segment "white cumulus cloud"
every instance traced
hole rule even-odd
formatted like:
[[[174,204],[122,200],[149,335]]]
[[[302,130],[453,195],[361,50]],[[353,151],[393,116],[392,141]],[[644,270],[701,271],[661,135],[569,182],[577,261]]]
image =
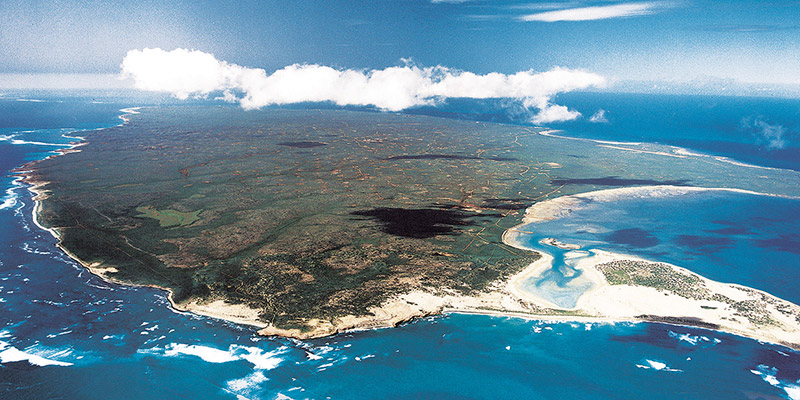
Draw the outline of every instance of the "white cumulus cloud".
[[[756,138],[757,143],[765,145],[770,149],[782,149],[787,145],[786,130],[781,124],[772,124],[759,117],[761,116],[753,118],[746,118],[741,121],[741,127],[746,130],[751,132]]]
[[[599,109],[598,111],[593,114],[590,118],[590,122],[595,123],[608,123],[609,121],[607,117],[606,116],[606,111],[602,109]]]
[[[192,96],[205,96],[213,92],[222,92],[221,99],[231,102],[237,102],[246,109],[254,109],[270,105],[309,102],[330,102],[340,105],[372,106],[389,111],[398,111],[417,106],[435,104],[437,100],[456,97],[481,99],[500,98],[516,99],[526,107],[537,110],[531,121],[541,123],[574,119],[581,114],[563,106],[550,103],[552,98],[559,93],[605,85],[606,81],[602,76],[586,71],[562,68],[555,68],[545,72],[524,71],[513,74],[491,73],[481,75],[440,66],[423,68],[413,65],[398,66],[377,70],[338,69],[314,64],[294,64],[268,74],[264,69],[244,67],[218,60],[211,54],[195,50],[178,49],[170,51],[159,49],[129,50],[121,65],[122,78],[131,78],[138,89],[171,93],[182,100]]]
[[[550,11],[526,15],[519,18],[525,21],[555,22],[562,21],[584,21],[626,17],[646,15],[654,13],[659,4],[654,2],[640,2],[636,3],[628,3],[602,6],[598,6],[574,8]]]

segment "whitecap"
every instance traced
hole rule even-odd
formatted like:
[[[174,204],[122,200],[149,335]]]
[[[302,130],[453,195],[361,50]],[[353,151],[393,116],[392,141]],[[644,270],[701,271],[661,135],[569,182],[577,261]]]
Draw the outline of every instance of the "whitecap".
[[[27,242],[25,242],[20,249],[30,254],[49,255],[53,254],[49,251],[45,251],[34,248]]]
[[[239,358],[234,356],[228,351],[218,349],[206,346],[181,344],[169,344],[164,351],[165,356],[188,355],[198,357],[207,362],[214,363],[224,363],[238,360]]]
[[[670,368],[666,363],[660,361],[648,359],[644,359],[644,364],[636,364],[637,368],[648,369],[652,369],[657,371],[672,372],[683,372],[683,370]]]
[[[232,352],[253,365],[255,369],[259,369],[270,370],[275,368],[284,360],[276,356],[285,350],[284,346],[273,351],[269,352],[256,347],[243,346],[239,345],[232,345],[231,350]]]
[[[800,386],[796,385],[786,385],[783,389],[791,400],[800,400]]]
[[[689,333],[678,333],[671,330],[668,333],[669,337],[677,339],[679,342],[683,342],[693,346],[703,343],[707,343],[712,345],[712,346],[722,342],[717,338],[713,338],[713,339],[703,335],[692,335]]]
[[[45,142],[31,141],[16,139],[17,135],[0,135],[0,141],[5,141],[15,145],[36,145],[49,146],[68,147],[68,144],[58,143],[51,143]]]
[[[780,381],[777,377],[778,368],[770,367],[763,364],[759,364],[757,369],[749,371],[752,373],[761,377],[764,381],[772,386],[784,390],[790,400],[800,400],[800,381],[793,383],[788,383]]]
[[[9,143],[16,145],[32,145],[49,146],[64,147],[68,147],[68,145],[67,144],[59,143],[52,143],[35,141],[31,141],[16,139],[12,139],[8,141],[11,142]]]
[[[71,331],[73,330],[67,330],[59,333],[53,334],[49,334],[48,333],[47,338],[54,338],[58,336],[65,335],[73,332]]]
[[[142,354],[148,354],[161,355],[169,357],[182,356],[192,356],[201,358],[204,361],[212,363],[224,363],[242,360],[246,361],[252,364],[255,369],[264,370],[268,370],[276,368],[283,360],[279,355],[285,351],[286,347],[281,347],[273,351],[268,351],[255,347],[245,346],[234,344],[229,346],[228,350],[223,350],[208,346],[177,343],[172,343],[162,348],[157,347],[146,349],[141,349],[137,351]]]
[[[21,179],[17,178],[12,182],[12,186],[6,189],[6,196],[2,198],[2,203],[0,203],[0,210],[4,209],[8,209],[13,207],[18,204],[19,195],[17,190],[21,185]],[[2,135],[0,135],[0,140],[2,140]]]
[[[360,361],[359,362],[367,359],[377,357],[373,354],[368,354],[364,356],[357,356],[353,359],[356,361]],[[509,346],[506,348],[508,349],[511,347]]]
[[[41,366],[47,366],[51,365],[56,366],[72,366],[72,363],[49,359],[35,354],[31,354],[20,350],[3,341],[0,341],[0,363],[4,363],[25,361],[32,365]],[[57,354],[63,354],[68,351],[66,350]]]
[[[230,380],[226,384],[229,390],[234,391],[232,392],[250,391],[258,387],[259,384],[264,382],[268,380],[264,374],[260,371],[256,371],[243,378]]]
[[[118,110],[120,111],[127,114],[140,114],[140,112],[138,110],[142,107],[132,107],[130,108],[125,108]]]

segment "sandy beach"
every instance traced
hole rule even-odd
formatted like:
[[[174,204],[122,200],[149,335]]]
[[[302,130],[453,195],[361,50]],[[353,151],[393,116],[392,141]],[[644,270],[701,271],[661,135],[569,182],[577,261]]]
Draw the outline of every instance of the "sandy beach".
[[[735,284],[716,282],[678,266],[646,260],[638,257],[597,250],[592,250],[593,255],[581,259],[576,266],[592,283],[592,288],[580,296],[575,307],[567,309],[559,307],[525,290],[522,285],[526,280],[537,277],[552,266],[552,257],[546,255],[510,280],[508,286],[508,293],[539,307],[574,312],[594,319],[614,321],[650,321],[683,324],[710,328],[800,349],[800,307],[762,291]],[[755,194],[750,191],[735,189],[654,186],[603,190],[562,197],[536,204],[528,209],[523,224],[508,230],[503,236],[503,242],[518,249],[526,249],[520,238],[526,233],[524,225],[558,218],[591,201],[607,201],[624,196],[658,197],[710,190],[725,190]],[[601,269],[607,266],[614,266],[629,271],[649,273],[648,269],[656,267],[665,272],[663,287],[655,287],[633,284],[610,284]],[[677,293],[671,289],[671,282],[692,282],[691,286]]]

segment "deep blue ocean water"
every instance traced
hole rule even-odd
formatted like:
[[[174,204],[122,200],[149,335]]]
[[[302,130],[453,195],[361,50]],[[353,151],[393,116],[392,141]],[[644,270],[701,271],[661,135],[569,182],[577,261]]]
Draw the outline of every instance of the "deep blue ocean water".
[[[742,162],[765,166],[800,170],[800,99],[762,98],[737,97],[600,93],[568,93],[558,97],[559,102],[581,112],[585,116],[574,121],[547,125],[556,129],[564,129],[569,136],[627,142],[631,141],[668,144],[716,155],[727,156]]]
[[[573,92],[558,95],[553,101],[582,113],[581,117],[571,121],[545,124],[549,128],[563,130],[559,135],[600,140],[654,143],[677,146],[708,154],[730,157],[741,162],[765,166],[800,170],[800,99],[766,98],[723,96],[643,94],[596,92]],[[513,101],[493,100],[449,99],[436,107],[421,107],[407,112],[445,117],[527,125],[534,111],[524,109]]]
[[[537,321],[488,316],[452,315],[425,319],[393,329],[343,334],[321,340],[301,341],[257,337],[251,328],[171,310],[163,291],[109,284],[88,273],[57,250],[53,236],[33,225],[30,193],[5,172],[0,181],[0,399],[67,398],[248,398],[522,398],[665,399],[800,398],[800,352],[719,332],[657,324],[595,324]],[[740,271],[725,281],[738,280],[798,301],[790,281],[797,278],[796,250],[797,204],[791,200],[718,193],[712,203],[733,202],[713,210],[701,194],[691,210],[659,217],[659,205],[623,201],[596,205],[607,208],[607,220],[582,221],[602,226],[604,230],[577,229],[581,212],[574,213],[574,225],[554,226],[549,233],[607,249],[630,252],[678,264],[716,279],[720,260],[736,259],[731,242],[780,264],[768,273]],[[0,97],[0,166],[4,172],[68,144],[75,130],[107,127],[119,123],[119,108],[141,106],[143,102],[36,94],[42,102],[18,101],[32,97],[9,94]],[[652,219],[646,219],[642,207],[654,207]],[[698,225],[690,231],[680,230],[688,223]]]

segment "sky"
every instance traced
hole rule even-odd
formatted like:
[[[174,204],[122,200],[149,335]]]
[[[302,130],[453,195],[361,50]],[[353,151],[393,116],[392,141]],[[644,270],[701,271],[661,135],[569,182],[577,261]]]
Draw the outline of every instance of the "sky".
[[[0,86],[13,87],[36,81],[55,86],[61,84],[114,85],[128,51],[148,48],[197,50],[212,55],[218,61],[271,73],[294,64],[324,65],[338,70],[383,69],[400,66],[441,67],[483,75],[495,72],[509,75],[524,71],[546,72],[558,68],[595,73],[606,80],[604,87],[624,86],[633,82],[673,82],[701,88],[722,84],[800,85],[800,7],[796,1],[554,1],[426,0],[312,1],[140,0],[136,1],[24,0],[0,0]],[[100,74],[96,80],[85,74]]]

